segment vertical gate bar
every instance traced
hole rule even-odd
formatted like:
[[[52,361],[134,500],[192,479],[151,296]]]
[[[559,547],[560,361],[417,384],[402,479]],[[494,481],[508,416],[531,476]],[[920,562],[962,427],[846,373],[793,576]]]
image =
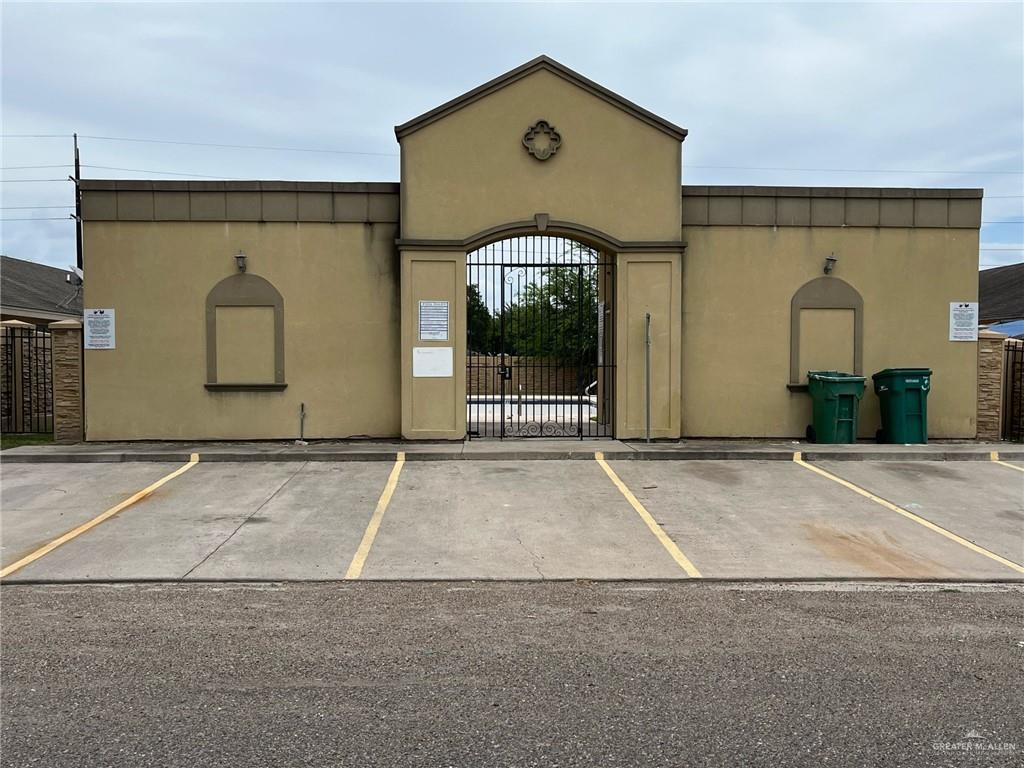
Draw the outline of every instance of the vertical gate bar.
[[[558,386],[552,375],[555,359],[550,353],[553,345],[554,329],[554,318],[545,306],[542,318],[542,325],[540,335],[544,356],[541,362],[541,376],[545,395],[551,395],[553,399],[557,400]],[[557,255],[552,254],[555,239],[546,235],[540,242],[541,256],[540,260],[545,265],[542,270],[542,278],[545,286],[550,286],[557,269]],[[559,424],[559,418],[557,407],[552,415],[548,402],[540,404],[540,418],[543,431],[543,422],[550,421],[554,423],[553,430],[557,432]]]
[[[581,264],[576,267],[577,277],[577,294],[576,298],[577,310],[577,354],[576,389],[580,390],[580,383],[584,362],[583,352],[585,340],[585,330],[583,324],[583,268]],[[583,401],[581,393],[577,392],[577,413],[579,438],[583,440]]]
[[[467,300],[467,350],[466,354],[467,364],[467,381],[465,406],[467,414],[467,440],[472,439],[473,427],[473,411],[475,396],[475,388],[473,382],[473,353],[470,334],[470,319],[468,313],[468,297]],[[468,296],[469,286],[475,286],[474,278],[473,253],[467,254],[467,298]]]
[[[506,336],[507,308],[505,302],[505,290],[504,286],[505,270],[503,264],[500,269],[499,280],[501,295],[502,316],[501,323],[500,364],[499,372],[500,388],[499,412],[500,422],[499,437],[504,440],[505,432],[505,384],[506,380],[504,374],[506,362],[505,358],[506,346]]]
[[[41,431],[39,408],[42,382],[40,379],[40,371],[41,367],[39,357],[39,343],[38,331],[32,328],[30,359],[33,384],[31,395],[31,416],[33,432],[37,432]]]
[[[543,415],[539,397],[543,392],[542,386],[539,382],[538,373],[542,368],[537,341],[543,346],[541,327],[542,310],[537,301],[533,300],[523,306],[523,310],[526,327],[520,336],[529,341],[525,349],[520,349],[520,391],[524,399],[521,408],[520,434],[528,437],[533,436],[530,431]],[[520,260],[523,265],[525,277],[523,291],[536,293],[543,283],[542,271],[539,267],[540,260],[538,256],[542,241],[535,233],[522,238],[522,252]]]
[[[520,436],[523,426],[522,404],[521,399],[524,375],[522,350],[518,346],[515,350],[516,354],[510,359],[514,360],[512,371],[510,407],[514,423],[513,435]],[[515,291],[510,297],[510,304],[522,304],[521,299],[523,288],[523,276],[527,274],[528,268],[523,267],[523,237],[514,237],[513,242],[514,254],[512,258],[513,262],[518,265],[512,272],[515,277]],[[520,310],[515,313],[516,325],[512,337],[517,340],[522,339],[524,335],[529,333],[529,325],[528,308],[520,306]]]
[[[15,375],[15,400],[16,412],[15,431],[20,433],[24,431],[24,376],[23,372],[24,360],[23,337],[21,329],[16,329],[16,348],[17,352],[14,363]]]

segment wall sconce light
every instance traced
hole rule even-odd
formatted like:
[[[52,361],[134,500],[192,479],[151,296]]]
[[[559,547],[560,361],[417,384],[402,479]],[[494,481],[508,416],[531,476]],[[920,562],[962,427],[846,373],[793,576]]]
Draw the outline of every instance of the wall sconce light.
[[[823,272],[824,270],[824,274],[828,275],[832,273],[835,267],[837,260],[838,260],[833,251],[833,253],[826,257]]]
[[[247,257],[245,253],[240,251],[234,256],[236,263],[239,272],[246,272],[246,263]]]

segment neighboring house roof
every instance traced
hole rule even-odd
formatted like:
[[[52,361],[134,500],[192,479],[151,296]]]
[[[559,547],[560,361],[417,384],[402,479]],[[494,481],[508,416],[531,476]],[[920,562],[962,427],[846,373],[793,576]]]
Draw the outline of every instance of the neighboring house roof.
[[[58,319],[82,316],[82,298],[80,290],[76,292],[75,286],[67,281],[68,270],[5,256],[0,256],[0,308],[5,315],[37,316],[43,319]]]
[[[1024,320],[1018,320],[1005,323],[995,324],[989,326],[989,330],[1005,334],[1013,338],[1024,338]]]
[[[681,141],[685,139],[687,130],[664,119],[600,85],[547,56],[542,55],[466,93],[395,128],[397,138],[401,138],[537,71],[546,70],[587,91],[624,111]]]
[[[979,323],[988,324],[1024,319],[1024,263],[980,271],[979,276]]]

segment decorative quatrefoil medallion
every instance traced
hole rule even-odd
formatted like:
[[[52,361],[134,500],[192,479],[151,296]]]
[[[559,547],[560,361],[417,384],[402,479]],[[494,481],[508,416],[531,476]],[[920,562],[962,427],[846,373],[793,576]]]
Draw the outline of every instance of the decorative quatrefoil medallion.
[[[529,128],[523,137],[522,142],[529,153],[539,160],[545,160],[554,155],[561,144],[561,136],[554,128],[545,121],[541,120]]]

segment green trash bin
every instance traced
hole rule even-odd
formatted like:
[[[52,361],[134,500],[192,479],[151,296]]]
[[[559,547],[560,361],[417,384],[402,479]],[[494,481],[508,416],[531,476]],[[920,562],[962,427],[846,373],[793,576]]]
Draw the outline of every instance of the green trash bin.
[[[813,423],[807,429],[807,437],[812,443],[853,443],[857,440],[858,426],[859,403],[865,388],[865,377],[836,371],[809,371],[808,376],[808,388],[813,400]]]
[[[921,368],[888,368],[872,375],[874,390],[880,401],[881,427],[877,434],[878,441],[883,443],[904,444],[923,444],[928,442],[927,415],[927,399],[930,388],[931,369]]]

